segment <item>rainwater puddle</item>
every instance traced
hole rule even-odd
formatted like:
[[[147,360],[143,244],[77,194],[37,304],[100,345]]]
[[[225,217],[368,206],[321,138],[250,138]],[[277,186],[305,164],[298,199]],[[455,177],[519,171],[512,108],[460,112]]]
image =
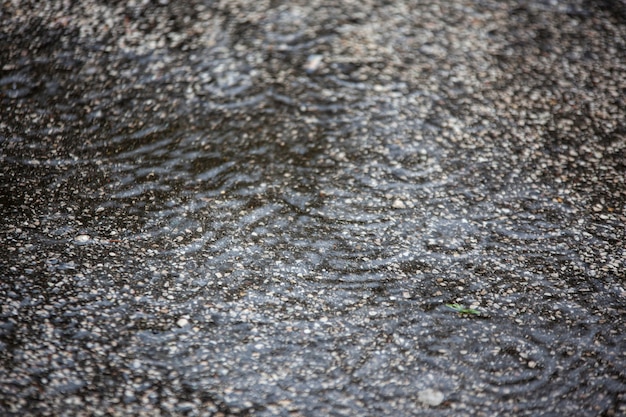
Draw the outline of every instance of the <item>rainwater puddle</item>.
[[[94,10],[65,10],[66,21],[46,14],[33,35],[8,33],[15,46],[3,46],[4,69],[0,77],[3,244],[1,357],[0,407],[18,414],[91,409],[126,415],[152,409],[178,415],[382,415],[419,413],[423,415],[557,415],[568,409],[584,416],[624,411],[624,253],[623,132],[606,128],[605,142],[585,129],[553,131],[561,112],[552,106],[552,122],[537,118],[525,90],[524,73],[502,63],[524,46],[510,42],[506,31],[523,30],[525,19],[543,9],[549,20],[533,25],[589,24],[576,13],[535,1],[512,11],[499,4],[394,5],[260,4],[244,13],[235,6],[192,1],[181,5],[111,7],[94,2]],[[100,15],[125,19],[125,29],[111,28],[107,36],[89,35]],[[599,86],[590,98],[570,88],[576,100],[597,103],[611,92]],[[459,314],[445,305],[454,303],[479,310],[479,314]],[[523,64],[551,83],[550,70]],[[517,99],[527,114],[499,104]],[[600,39],[615,27],[592,32]],[[7,21],[17,25],[19,14],[8,14]],[[587,61],[571,61],[584,70]],[[609,107],[604,116],[616,120]]]

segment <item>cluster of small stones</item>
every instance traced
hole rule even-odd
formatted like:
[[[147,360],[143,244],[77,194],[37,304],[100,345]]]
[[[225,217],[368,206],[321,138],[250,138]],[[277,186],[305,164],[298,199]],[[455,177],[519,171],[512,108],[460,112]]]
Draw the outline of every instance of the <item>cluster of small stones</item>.
[[[389,415],[419,411],[426,415],[536,415],[545,412],[591,415],[625,413],[623,336],[626,199],[626,129],[626,31],[620,1],[520,2],[516,3],[455,1],[416,5],[403,2],[307,2],[229,1],[27,2],[5,1],[0,9],[0,166],[1,223],[0,411],[10,415],[238,415],[322,414]],[[151,147],[162,135],[187,130],[236,133],[216,171],[190,168],[199,158],[190,152],[175,163],[140,163],[154,152],[166,153],[171,143]],[[234,172],[227,158],[241,162],[239,174],[263,182],[252,189],[205,190],[199,183]],[[488,312],[478,320],[459,320],[442,306],[451,301]],[[238,159],[236,145],[251,142],[274,155]],[[184,146],[215,152],[201,133]],[[530,391],[534,397],[527,406],[518,400]],[[297,155],[316,155],[300,164]],[[312,173],[322,179],[305,184]]]

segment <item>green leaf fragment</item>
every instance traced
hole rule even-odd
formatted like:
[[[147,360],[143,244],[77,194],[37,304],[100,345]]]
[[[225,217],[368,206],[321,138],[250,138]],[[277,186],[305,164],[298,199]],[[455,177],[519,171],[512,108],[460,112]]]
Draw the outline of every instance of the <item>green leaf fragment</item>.
[[[446,308],[447,307],[451,309],[460,314],[468,314],[477,315],[482,314],[478,310],[470,308],[465,307],[460,304],[454,303],[452,304],[446,304]]]

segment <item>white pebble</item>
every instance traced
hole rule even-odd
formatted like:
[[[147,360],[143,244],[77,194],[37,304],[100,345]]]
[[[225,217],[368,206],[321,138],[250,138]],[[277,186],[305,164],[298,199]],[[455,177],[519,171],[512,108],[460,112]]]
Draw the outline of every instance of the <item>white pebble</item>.
[[[84,243],[88,242],[91,238],[89,235],[83,234],[84,235],[79,235],[75,237],[75,242],[80,243]]]
[[[406,208],[406,207],[405,203],[401,200],[400,199],[396,199],[392,204],[392,207],[396,209],[402,209]]]
[[[443,401],[444,397],[443,393],[437,390],[431,389],[426,389],[419,392],[418,395],[418,400],[424,404],[428,406],[436,406],[440,405]]]

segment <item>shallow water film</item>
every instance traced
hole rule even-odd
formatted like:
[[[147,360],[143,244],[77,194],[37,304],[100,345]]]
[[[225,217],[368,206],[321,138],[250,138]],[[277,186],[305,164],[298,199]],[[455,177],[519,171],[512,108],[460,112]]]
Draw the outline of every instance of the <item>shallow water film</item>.
[[[6,416],[336,416],[493,416],[626,415],[626,6],[622,0],[416,1],[127,1],[35,2],[3,1],[0,14],[0,414]]]

